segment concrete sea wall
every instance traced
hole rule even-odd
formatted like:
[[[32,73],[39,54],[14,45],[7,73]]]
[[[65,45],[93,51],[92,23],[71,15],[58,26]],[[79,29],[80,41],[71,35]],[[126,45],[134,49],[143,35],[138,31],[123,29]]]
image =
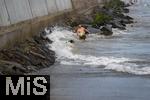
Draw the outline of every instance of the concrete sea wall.
[[[1,17],[0,18],[0,26],[6,26],[12,24],[18,23],[18,22],[26,20],[31,19],[38,17],[47,15],[68,9],[71,9],[72,8],[71,1],[69,0],[0,0],[0,13]]]
[[[0,43],[1,41],[0,47],[4,47],[6,45],[10,45],[14,43],[15,42],[20,41],[26,39],[26,37],[29,37],[35,33],[39,32],[41,29],[52,23],[58,22],[58,21],[63,19],[64,15],[66,15],[66,13],[73,11],[76,9],[78,9],[79,10],[88,8],[92,6],[98,5],[98,3],[101,3],[105,1],[106,0],[0,0]]]

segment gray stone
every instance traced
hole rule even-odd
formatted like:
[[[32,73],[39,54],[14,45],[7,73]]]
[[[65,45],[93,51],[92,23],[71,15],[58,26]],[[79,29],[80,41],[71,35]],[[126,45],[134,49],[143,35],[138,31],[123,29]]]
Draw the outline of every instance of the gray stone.
[[[102,32],[100,31],[102,30],[91,27],[89,27],[87,28],[90,34],[98,34]]]
[[[112,29],[110,25],[105,25],[107,26],[102,26],[101,29],[102,32],[101,35],[109,36],[113,34]]]

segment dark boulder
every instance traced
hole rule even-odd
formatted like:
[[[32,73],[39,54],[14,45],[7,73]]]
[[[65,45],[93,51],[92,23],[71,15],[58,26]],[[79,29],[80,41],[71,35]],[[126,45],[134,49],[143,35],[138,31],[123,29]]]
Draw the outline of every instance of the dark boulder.
[[[28,73],[29,72],[33,72],[37,71],[37,67],[35,66],[27,66]]]
[[[54,42],[48,38],[47,36],[45,40],[49,43],[50,43],[50,44]]]
[[[128,16],[124,16],[123,18],[130,20],[134,20],[132,17]]]
[[[25,67],[20,64],[15,62],[9,61],[0,60],[0,64],[3,65],[3,68],[1,68],[1,71],[6,74],[15,74],[16,75],[21,74],[26,72],[26,68],[23,68]]]
[[[91,26],[87,27],[87,28],[90,34],[101,34],[102,33],[100,29],[99,28],[95,28]]]
[[[133,23],[133,20],[123,19],[120,21],[122,24],[129,24]]]
[[[124,13],[129,13],[129,9],[125,8],[123,10]]]
[[[118,19],[115,19],[110,22],[113,28],[118,28],[122,30],[123,30],[127,29],[125,28],[125,24],[124,23],[120,23],[122,22]]]
[[[105,25],[107,26],[103,26],[99,29],[102,31],[101,35],[109,36],[113,34],[112,30],[112,26],[110,25]]]
[[[49,67],[55,63],[55,52],[49,49],[49,48],[46,44],[52,43],[50,39],[46,37],[47,33],[43,31],[38,35],[32,37],[23,42],[17,44],[12,47],[8,47],[10,48],[0,50],[0,66],[3,66],[1,67],[0,68],[0,72],[5,75],[20,75],[28,73],[32,71],[35,71],[42,68]]]

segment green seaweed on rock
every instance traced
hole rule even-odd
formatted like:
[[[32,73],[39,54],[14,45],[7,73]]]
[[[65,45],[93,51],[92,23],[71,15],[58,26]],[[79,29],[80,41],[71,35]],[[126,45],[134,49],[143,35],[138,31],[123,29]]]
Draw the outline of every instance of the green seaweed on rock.
[[[103,25],[108,22],[112,19],[112,17],[104,13],[97,13],[94,18],[94,20],[92,24],[94,26],[99,25],[97,26],[102,25]]]

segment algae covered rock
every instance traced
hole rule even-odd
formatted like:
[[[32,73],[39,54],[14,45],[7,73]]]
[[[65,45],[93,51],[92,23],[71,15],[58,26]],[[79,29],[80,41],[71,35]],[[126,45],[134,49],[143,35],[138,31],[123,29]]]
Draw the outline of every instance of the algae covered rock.
[[[95,15],[94,20],[92,24],[94,26],[99,26],[104,25],[109,22],[112,18],[112,17],[104,13],[99,13],[101,12],[98,13]]]

